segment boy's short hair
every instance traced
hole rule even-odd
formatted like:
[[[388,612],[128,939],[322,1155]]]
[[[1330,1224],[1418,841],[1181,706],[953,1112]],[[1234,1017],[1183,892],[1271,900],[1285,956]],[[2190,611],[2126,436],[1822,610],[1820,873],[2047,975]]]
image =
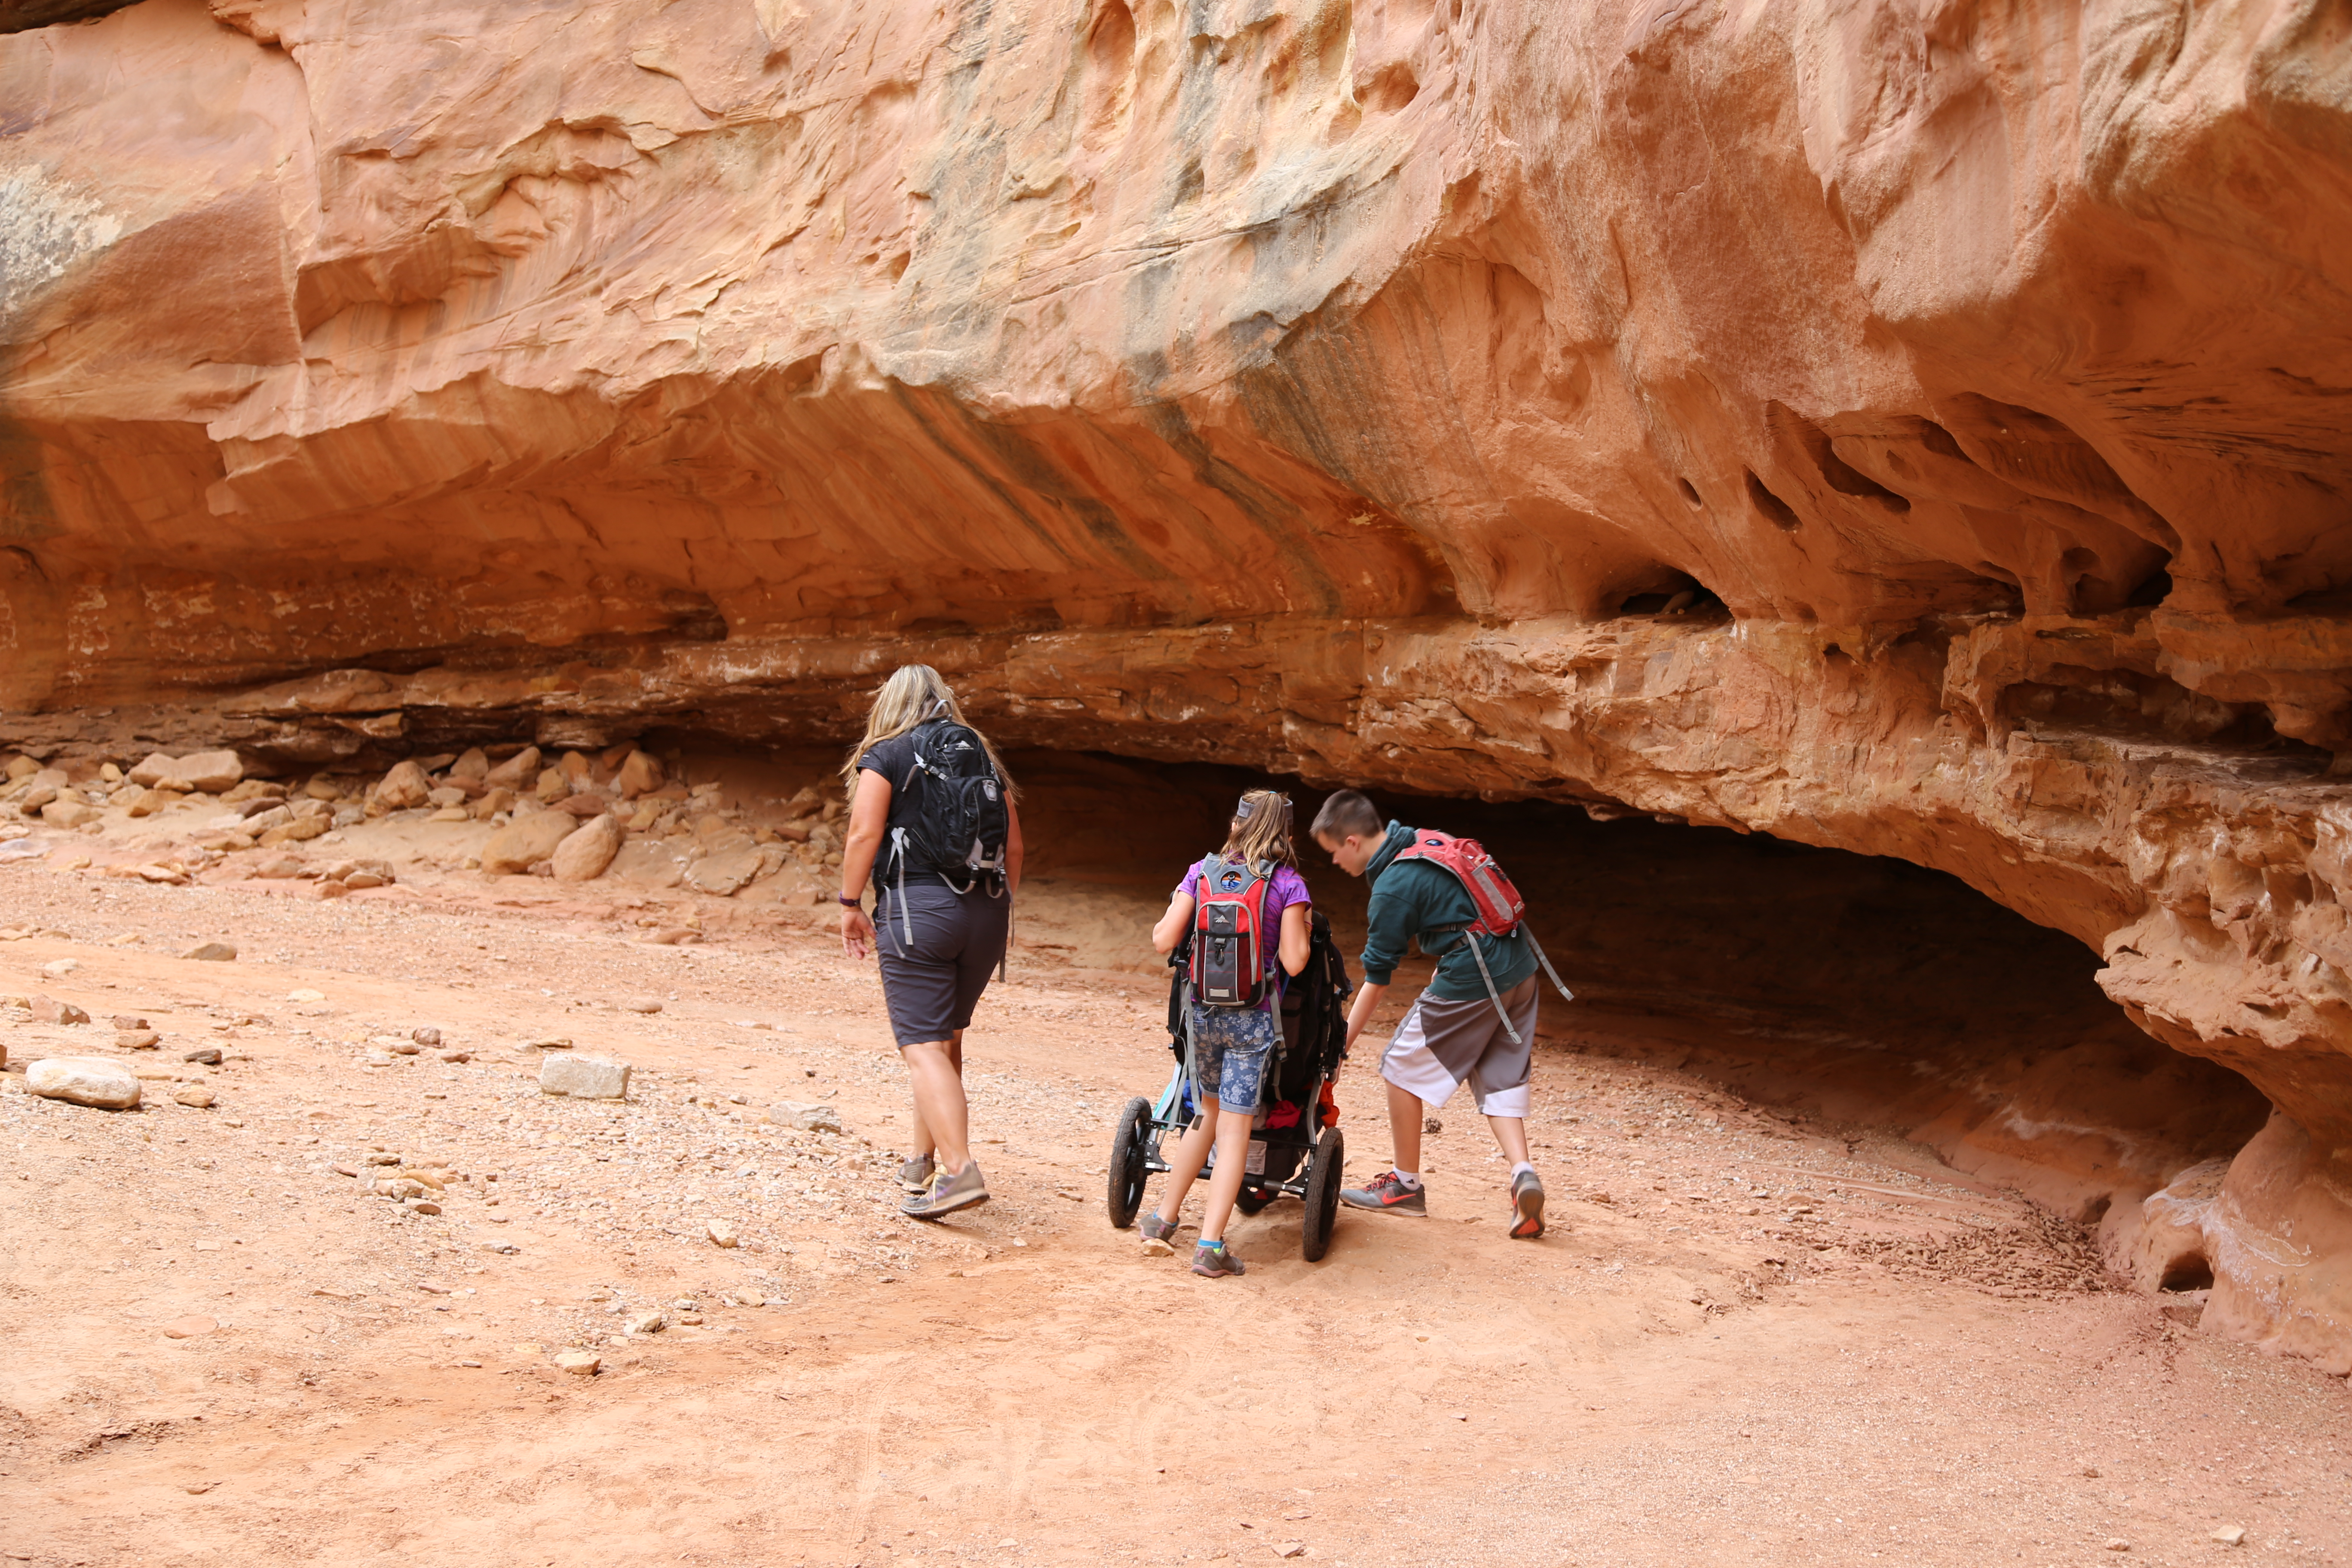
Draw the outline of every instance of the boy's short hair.
[[[1351,835],[1368,837],[1380,834],[1384,825],[1381,816],[1368,796],[1356,790],[1340,790],[1326,798],[1312,823],[1310,833],[1317,839],[1340,840]]]

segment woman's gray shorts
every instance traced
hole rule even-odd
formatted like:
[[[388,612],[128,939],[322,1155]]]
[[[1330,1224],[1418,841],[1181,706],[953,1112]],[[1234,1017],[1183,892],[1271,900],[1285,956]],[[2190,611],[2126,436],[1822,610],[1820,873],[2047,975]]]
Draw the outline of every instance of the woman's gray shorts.
[[[1010,925],[1010,897],[979,890],[961,895],[932,878],[883,889],[874,914],[880,973],[895,1039],[900,1047],[945,1040],[970,1024],[976,1005],[1005,952]]]

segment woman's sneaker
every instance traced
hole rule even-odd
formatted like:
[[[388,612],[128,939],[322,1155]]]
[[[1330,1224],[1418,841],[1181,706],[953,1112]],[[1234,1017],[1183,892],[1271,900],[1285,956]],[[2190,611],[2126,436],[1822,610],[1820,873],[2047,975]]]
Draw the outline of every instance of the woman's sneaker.
[[[1162,1219],[1154,1210],[1146,1213],[1139,1222],[1139,1229],[1144,1240],[1166,1242],[1174,1237],[1181,1227],[1178,1222]]]
[[[920,1194],[929,1186],[936,1169],[934,1157],[929,1153],[904,1162],[898,1173],[899,1185],[909,1194]]]
[[[1512,1194],[1514,1217],[1508,1234],[1512,1238],[1534,1239],[1544,1234],[1543,1210],[1546,1197],[1542,1184],[1535,1171],[1526,1171],[1514,1177]]]
[[[1244,1264],[1222,1243],[1202,1242],[1196,1244],[1191,1269],[1194,1274],[1206,1278],[1217,1278],[1245,1274]]]
[[[1391,1170],[1363,1189],[1343,1189],[1339,1195],[1341,1202],[1354,1207],[1418,1216],[1426,1216],[1425,1184],[1408,1185]]]
[[[902,1213],[917,1219],[935,1219],[962,1209],[986,1203],[990,1197],[976,1161],[967,1164],[963,1172],[952,1174],[940,1170],[926,1193],[908,1198],[902,1205]]]

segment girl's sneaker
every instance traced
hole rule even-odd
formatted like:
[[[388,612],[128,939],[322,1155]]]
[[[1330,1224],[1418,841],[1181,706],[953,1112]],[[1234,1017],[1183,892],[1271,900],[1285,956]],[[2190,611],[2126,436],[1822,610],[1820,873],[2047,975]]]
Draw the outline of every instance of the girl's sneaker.
[[[1162,1219],[1154,1210],[1146,1213],[1138,1223],[1139,1231],[1144,1240],[1167,1242],[1175,1236],[1181,1227],[1177,1222]]]
[[[928,1190],[936,1169],[934,1156],[926,1154],[903,1162],[898,1179],[903,1190],[912,1194],[919,1194]]]
[[[1192,1267],[1193,1274],[1207,1278],[1216,1278],[1245,1274],[1244,1264],[1222,1243],[1196,1243]]]

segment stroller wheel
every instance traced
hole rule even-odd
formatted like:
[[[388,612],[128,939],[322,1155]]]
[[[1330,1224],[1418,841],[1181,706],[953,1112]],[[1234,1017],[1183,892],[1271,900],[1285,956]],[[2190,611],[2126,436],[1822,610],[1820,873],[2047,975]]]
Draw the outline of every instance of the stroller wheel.
[[[1344,1166],[1344,1144],[1341,1130],[1336,1125],[1325,1129],[1318,1141],[1313,1152],[1305,1198],[1307,1213],[1302,1231],[1302,1254],[1307,1262],[1320,1261],[1328,1251],[1337,1212]]]
[[[1146,1165],[1150,1129],[1151,1103],[1139,1096],[1127,1102],[1117,1123],[1108,1165],[1108,1216],[1114,1228],[1126,1229],[1132,1225],[1142,1202],[1147,1176]]]

